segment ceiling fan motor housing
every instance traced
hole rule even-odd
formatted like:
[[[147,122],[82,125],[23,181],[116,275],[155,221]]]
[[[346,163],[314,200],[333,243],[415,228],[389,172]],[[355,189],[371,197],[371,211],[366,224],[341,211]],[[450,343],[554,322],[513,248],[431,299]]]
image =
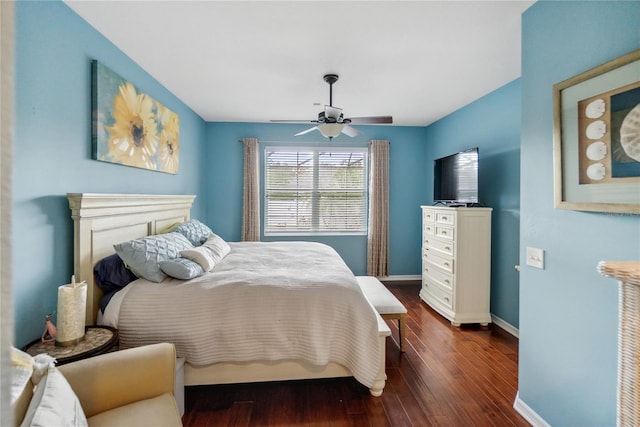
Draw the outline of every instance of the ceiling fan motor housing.
[[[342,113],[340,113],[339,117],[331,117],[326,115],[324,111],[323,111],[319,113],[318,114],[318,123],[348,123],[351,121],[348,119],[345,120]]]

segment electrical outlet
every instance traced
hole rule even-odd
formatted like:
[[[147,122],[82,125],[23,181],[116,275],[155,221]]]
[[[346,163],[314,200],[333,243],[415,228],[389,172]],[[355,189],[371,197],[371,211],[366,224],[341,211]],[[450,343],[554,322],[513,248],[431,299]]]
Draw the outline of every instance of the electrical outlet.
[[[536,248],[528,247],[526,249],[526,264],[535,268],[544,269],[544,250]]]

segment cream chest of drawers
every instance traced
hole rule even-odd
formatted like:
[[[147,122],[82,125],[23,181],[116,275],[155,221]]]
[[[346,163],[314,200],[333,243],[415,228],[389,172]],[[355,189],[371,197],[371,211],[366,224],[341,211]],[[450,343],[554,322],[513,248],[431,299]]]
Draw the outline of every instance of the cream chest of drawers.
[[[422,258],[422,287],[420,293],[421,299],[446,318],[455,326],[466,323],[479,323],[486,326],[491,321],[490,308],[491,235],[491,208],[442,207],[434,206],[422,206],[423,223]]]

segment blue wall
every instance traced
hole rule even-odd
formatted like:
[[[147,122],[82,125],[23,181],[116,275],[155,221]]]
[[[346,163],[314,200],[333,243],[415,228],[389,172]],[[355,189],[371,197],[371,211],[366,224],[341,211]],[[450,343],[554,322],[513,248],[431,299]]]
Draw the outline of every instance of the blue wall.
[[[431,125],[426,128],[427,158],[425,164],[429,170],[427,190],[427,198],[431,204],[433,200],[433,178],[432,167],[434,159],[470,148],[479,147],[479,188],[481,205],[493,208],[492,219],[491,313],[518,329],[519,324],[519,278],[514,266],[518,263],[520,204],[519,172],[520,168],[520,119],[521,85],[519,79],[500,88]]]
[[[306,125],[243,123],[206,123],[130,59],[61,2],[18,2],[16,8],[16,131],[14,181],[13,265],[18,279],[15,288],[16,344],[20,346],[41,334],[43,315],[55,310],[57,286],[67,282],[72,272],[72,223],[65,194],[71,192],[189,193],[198,195],[192,215],[206,221],[226,240],[240,240],[242,177],[242,145],[237,141],[247,136],[260,138],[263,146],[276,143],[307,144],[326,144],[327,140],[314,133],[293,138]],[[508,257],[509,248],[517,244],[517,234],[511,234],[518,211],[518,166],[517,143],[519,82],[516,81],[429,127],[359,126],[363,133],[359,138],[337,137],[331,144],[343,146],[365,146],[370,139],[390,139],[390,275],[420,275],[421,215],[419,205],[432,203],[432,158],[471,146],[481,146],[482,164],[481,185],[497,189],[485,198],[485,203],[494,208],[494,254],[494,284],[492,305],[495,314],[517,327],[517,279],[512,278],[514,261]],[[168,175],[91,160],[90,125],[90,62],[93,58],[99,60],[180,115],[181,165],[179,175]],[[317,239],[335,247],[356,274],[366,273],[366,238],[362,236],[325,236]],[[468,121],[486,123],[469,131]]]
[[[552,85],[640,47],[640,2],[545,2],[535,3],[523,16],[522,78],[425,129],[370,126],[357,141],[388,138],[391,142],[391,275],[420,274],[420,204],[431,203],[431,166],[433,158],[471,146],[481,146],[481,186],[500,189],[484,196],[484,203],[494,208],[492,310],[500,317],[518,326],[513,309],[517,279],[510,270],[516,262],[509,257],[517,235],[513,230],[521,211],[520,232],[520,354],[520,399],[552,425],[615,425],[617,318],[617,286],[612,280],[600,277],[595,268],[599,260],[640,259],[640,217],[553,209]],[[65,194],[71,192],[190,193],[198,195],[193,216],[204,218],[226,239],[238,240],[240,232],[242,149],[238,140],[249,135],[265,141],[292,141],[300,126],[241,123],[206,123],[61,2],[18,2],[16,6],[16,112],[13,181],[13,227],[12,246],[16,332],[15,343],[20,346],[41,334],[44,314],[55,310],[57,286],[68,281],[72,271],[72,226]],[[91,161],[90,126],[90,59],[98,59],[181,116],[181,169],[175,176]],[[358,275],[365,270],[364,240],[331,239]],[[546,270],[524,267],[524,247],[533,246],[546,249]],[[521,86],[521,153],[517,154],[518,95]],[[520,208],[517,195],[518,165],[520,161]],[[307,135],[308,144],[318,140],[312,135]]]
[[[390,252],[389,267],[390,275],[419,275],[421,270],[420,251],[421,233],[419,205],[425,202],[426,175],[427,171],[424,161],[426,150],[423,134],[425,128],[418,127],[357,126],[363,133],[354,139],[341,135],[329,143],[334,146],[367,146],[368,141],[374,139],[390,139]],[[292,136],[309,126],[304,125],[246,123],[207,123],[206,160],[207,181],[203,196],[207,203],[207,223],[226,240],[239,240],[241,228],[243,158],[243,146],[238,141],[245,137],[257,137],[261,142],[261,151],[268,145],[328,145],[329,141],[316,132],[299,137]],[[366,236],[326,236],[310,238],[305,236],[299,239],[318,241],[329,244],[337,250],[356,275],[366,274]],[[275,240],[268,237],[262,240]]]
[[[201,182],[200,154],[205,136],[205,122],[65,5],[61,2],[21,2],[16,2],[15,35],[15,82],[16,110],[13,176],[13,214],[12,239],[14,312],[16,329],[15,344],[21,346],[42,334],[45,314],[56,310],[58,285],[68,283],[73,270],[73,230],[66,196],[67,192],[199,194]],[[180,170],[176,176],[91,160],[91,131],[90,62],[97,59],[178,114],[180,118]],[[195,216],[203,215],[203,205],[199,197],[193,211]]]
[[[305,125],[243,123],[206,123],[124,54],[61,2],[18,2],[16,8],[16,127],[14,177],[13,263],[17,284],[14,288],[16,345],[20,346],[41,334],[43,315],[56,309],[56,287],[68,281],[73,269],[72,223],[65,194],[71,192],[188,193],[198,195],[192,215],[206,221],[227,240],[240,240],[242,178],[242,145],[237,141],[247,136],[260,138],[263,146],[273,143],[324,144],[327,140],[314,133],[293,138]],[[180,172],[175,176],[91,160],[90,125],[90,62],[97,59],[179,114],[181,122]],[[441,144],[437,138],[429,138],[464,117],[471,119],[485,103],[494,109],[504,103],[518,104],[512,97],[518,83],[512,83],[484,100],[431,127],[359,126],[364,134],[354,139],[343,136],[334,139],[333,145],[362,146],[372,139],[390,139],[390,275],[418,276],[420,272],[421,215],[419,205],[431,203],[433,156],[447,153],[450,144],[465,144],[462,139]],[[325,236],[316,239],[334,246],[357,275],[366,273],[366,238],[362,236]],[[509,148],[495,149],[487,139],[482,145],[487,162],[505,163],[499,156],[516,161]],[[508,182],[517,183],[517,166],[500,171],[508,174]],[[498,307],[509,298],[514,299],[505,306],[512,307],[517,296],[500,297],[491,305]],[[510,122],[507,128],[517,127],[513,113],[504,120]],[[499,311],[498,316],[517,326],[517,321]],[[504,264],[512,268],[514,262],[507,260],[493,269],[498,272]],[[482,180],[490,182],[491,174],[483,174]],[[507,199],[516,198],[507,187]]]
[[[520,278],[519,398],[552,426],[612,426],[616,424],[617,284],[613,280],[601,277],[595,269],[600,260],[640,260],[640,217],[553,209],[553,199],[552,89],[553,85],[640,47],[640,2],[545,2],[537,2],[523,14],[522,42],[522,107],[520,260],[523,267]],[[545,270],[525,267],[525,246],[539,247],[546,251]]]

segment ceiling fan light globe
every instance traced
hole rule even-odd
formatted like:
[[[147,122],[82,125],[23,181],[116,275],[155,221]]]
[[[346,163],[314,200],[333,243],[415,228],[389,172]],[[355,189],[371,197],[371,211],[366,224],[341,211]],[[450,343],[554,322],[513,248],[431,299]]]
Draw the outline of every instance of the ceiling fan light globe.
[[[331,138],[338,136],[342,131],[344,124],[340,123],[325,123],[318,126],[318,129],[324,137]]]

